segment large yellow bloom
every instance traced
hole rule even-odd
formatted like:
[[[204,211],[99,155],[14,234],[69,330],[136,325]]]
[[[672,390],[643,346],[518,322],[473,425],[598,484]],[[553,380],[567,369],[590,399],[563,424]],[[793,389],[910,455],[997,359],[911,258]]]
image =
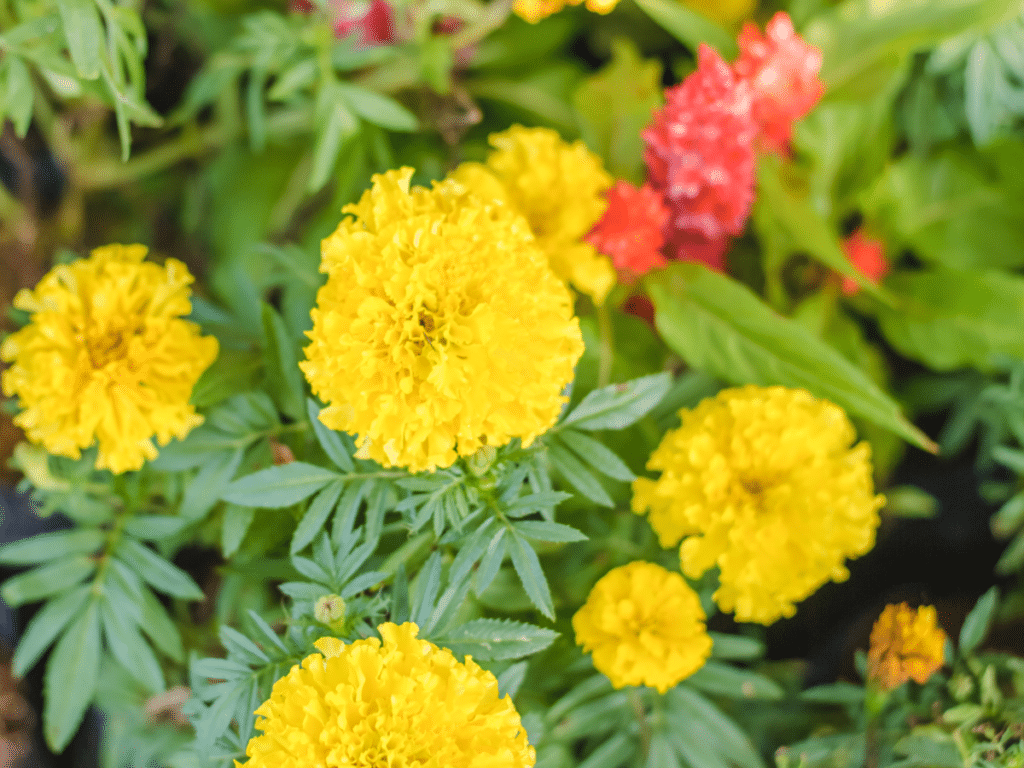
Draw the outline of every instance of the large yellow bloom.
[[[510,697],[499,698],[497,679],[467,657],[465,663],[457,661],[451,652],[417,638],[417,625],[385,623],[378,628],[385,642],[370,638],[345,644],[334,638],[322,638],[314,644],[323,655],[312,654],[274,684],[270,698],[257,709],[257,729],[264,731],[248,743],[246,768],[378,768],[530,768],[536,757]]]
[[[680,574],[668,571],[657,564],[638,561],[611,570],[595,584],[585,604],[574,616],[572,621],[577,643],[593,654],[594,667],[607,676],[616,688],[631,685],[645,685],[656,688],[663,693],[699,669],[709,657],[712,642],[705,629],[705,615],[697,596]]]
[[[504,132],[490,135],[489,141],[497,149],[489,155],[486,164],[464,163],[452,173],[452,177],[481,196],[502,200],[525,217],[556,274],[601,304],[615,283],[616,275],[611,261],[583,239],[603,214],[607,204],[604,192],[612,186],[612,180],[599,159],[582,142],[566,143],[555,130],[544,128],[527,128],[516,125]]]
[[[17,397],[23,410],[15,419],[30,441],[42,444],[49,453],[78,458],[82,449],[98,443],[97,468],[119,473],[140,468],[146,460],[158,456],[153,437],[163,446],[173,437],[182,438],[203,420],[188,402],[195,382],[217,356],[218,344],[214,338],[201,336],[197,325],[179,318],[191,311],[189,284],[194,280],[183,263],[169,258],[163,266],[143,261],[148,250],[142,245],[110,245],[93,250],[91,257],[52,269],[33,290],[21,290],[14,299],[14,306],[32,314],[30,323],[6,339],[0,349],[0,358],[12,364],[2,377],[4,394]]]
[[[568,5],[575,6],[579,5],[585,0],[514,0],[513,11],[528,22],[534,23],[561,10]],[[586,6],[589,11],[607,15],[618,4],[618,0],[586,0]]]
[[[868,656],[868,678],[877,682],[883,690],[892,690],[911,679],[923,685],[944,663],[945,632],[937,626],[937,613],[934,606],[922,606],[916,610],[903,603],[898,605],[887,605],[872,628]]]
[[[863,442],[851,448],[856,433],[843,411],[832,403],[816,399],[805,391],[776,387],[749,386],[724,390],[691,410],[680,410],[681,427],[666,434],[646,466],[663,472],[659,480],[639,479],[634,482],[633,508],[638,514],[650,508],[650,521],[664,547],[682,541],[681,560],[684,572],[693,579],[716,565],[720,568],[720,585],[714,598],[723,611],[735,611],[736,620],[768,624],[795,613],[795,605],[828,581],[848,578],[844,560],[866,553],[873,545],[884,498],[873,493],[869,445]]]
[[[565,399],[561,394],[584,347],[569,293],[552,272],[522,217],[498,202],[483,202],[452,181],[442,182],[431,190],[409,187],[411,168],[375,176],[372,188],[344,212],[351,213],[323,243],[322,269],[329,278],[319,292],[303,369],[314,390],[328,405],[319,416],[326,426],[359,434],[360,457],[374,459],[386,466],[406,466],[413,472],[446,467],[486,445],[496,447],[518,437],[528,444],[553,424]]]

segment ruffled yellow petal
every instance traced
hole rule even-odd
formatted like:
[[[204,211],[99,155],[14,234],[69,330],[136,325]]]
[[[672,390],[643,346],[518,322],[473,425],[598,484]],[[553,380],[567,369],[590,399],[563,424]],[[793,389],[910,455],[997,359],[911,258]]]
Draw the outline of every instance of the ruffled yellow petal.
[[[868,678],[878,683],[883,690],[892,690],[911,679],[922,685],[944,664],[944,648],[946,636],[942,629],[937,626],[937,613],[934,606],[922,606],[916,610],[903,603],[898,605],[887,605],[872,628],[868,657]]]

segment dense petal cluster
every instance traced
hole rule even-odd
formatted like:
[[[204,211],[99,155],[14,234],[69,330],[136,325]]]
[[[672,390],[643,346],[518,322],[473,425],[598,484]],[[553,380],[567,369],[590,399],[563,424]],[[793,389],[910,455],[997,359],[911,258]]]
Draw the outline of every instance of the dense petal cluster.
[[[904,603],[897,605],[887,605],[872,628],[868,656],[868,678],[876,682],[884,690],[892,690],[911,679],[922,685],[944,664],[944,647],[946,636],[942,629],[937,626],[937,613],[934,606],[922,606],[916,610]]]
[[[218,355],[217,340],[201,336],[197,325],[180,318],[191,311],[189,286],[193,279],[183,263],[169,258],[163,266],[144,261],[147,249],[140,245],[110,245],[95,249],[90,257],[53,268],[33,290],[23,290],[14,298],[13,306],[32,314],[29,324],[6,339],[0,349],[0,358],[12,365],[2,376],[3,393],[19,399],[22,411],[15,419],[30,441],[41,444],[49,453],[76,458],[95,442],[98,446],[97,468],[119,473],[136,469],[157,456],[154,438],[163,446],[173,437],[182,438],[203,420],[188,402],[197,379]]]
[[[514,0],[513,11],[522,18],[531,23],[535,23],[561,10],[567,6],[578,6],[585,0]],[[589,11],[602,14],[608,14],[617,5],[619,0],[586,0],[586,7]]]
[[[749,386],[724,390],[691,410],[681,409],[682,426],[667,433],[646,466],[663,473],[657,481],[641,478],[634,482],[633,510],[639,513],[650,509],[650,521],[664,547],[680,542],[683,572],[694,579],[716,565],[720,568],[720,586],[714,597],[723,611],[735,611],[736,620],[768,624],[795,613],[795,605],[828,581],[848,578],[845,559],[862,555],[873,546],[883,497],[873,492],[869,445],[863,442],[851,448],[856,433],[841,408],[797,389]]]
[[[580,140],[569,144],[555,131],[547,128],[528,128],[516,125],[504,132],[492,134],[489,139],[495,150],[487,157],[486,165],[465,162],[451,176],[481,196],[502,200],[527,219],[539,246],[547,255],[552,268],[560,278],[601,304],[615,282],[615,272],[609,259],[599,254],[584,238],[601,217],[607,205],[604,192],[612,186],[612,180],[599,159]]]
[[[697,69],[678,86],[665,90],[665,107],[655,113],[652,125],[642,131],[649,180],[654,187],[662,191],[672,212],[671,224],[674,229],[694,232],[709,240],[742,233],[753,202],[755,169],[753,145],[756,127],[752,117],[750,91],[737,82],[728,64],[709,46],[702,44],[699,48]]]
[[[609,678],[616,688],[632,685],[648,685],[663,693],[698,670],[710,655],[712,642],[705,629],[705,614],[696,595],[679,573],[673,573],[656,564],[638,561],[612,570],[596,583],[583,607],[575,614],[572,621],[577,643],[592,654],[595,667]]]
[[[866,236],[859,228],[843,242],[844,250],[854,267],[872,281],[876,283],[888,273],[889,265],[884,254],[884,246],[880,241]],[[841,283],[843,293],[850,295],[857,293],[861,288],[855,280],[844,276]]]
[[[461,663],[449,651],[417,637],[417,625],[385,623],[378,628],[384,643],[374,637],[345,644],[334,638],[322,638],[315,644],[320,653],[308,656],[274,684],[270,698],[258,708],[256,728],[264,732],[248,742],[246,768],[310,768],[351,766],[355,768],[529,768],[535,764],[535,754],[509,695],[500,699],[497,680],[468,657]]]
[[[653,269],[665,266],[667,262],[661,252],[665,239],[664,231],[669,220],[669,210],[665,205],[660,194],[647,184],[639,188],[620,179],[607,193],[608,206],[603,215],[585,239],[600,252],[610,257],[613,264],[625,281],[632,282],[639,276]]]
[[[409,186],[412,168],[374,176],[372,188],[344,211],[350,214],[322,244],[322,269],[329,277],[318,293],[306,361],[300,364],[315,393],[329,405],[319,415],[326,426],[358,434],[359,456],[416,472],[449,466],[460,456],[469,456],[485,445],[500,446],[519,436],[526,445],[553,425],[565,400],[562,393],[584,348],[569,292],[550,269],[525,220],[505,205],[477,198],[455,181],[443,181],[431,190]]]
[[[390,44],[395,41],[395,23],[394,12],[388,0],[330,0],[329,5],[332,14],[335,37],[341,38],[355,33],[361,45],[370,46]]]
[[[809,112],[824,94],[824,85],[818,76],[822,63],[822,53],[796,33],[789,15],[780,11],[768,23],[763,37],[755,24],[747,22],[739,36],[740,55],[734,64],[734,70],[738,79],[748,84],[753,98],[752,113],[760,132],[760,142],[766,150],[781,153],[787,152],[792,130],[792,123]]]

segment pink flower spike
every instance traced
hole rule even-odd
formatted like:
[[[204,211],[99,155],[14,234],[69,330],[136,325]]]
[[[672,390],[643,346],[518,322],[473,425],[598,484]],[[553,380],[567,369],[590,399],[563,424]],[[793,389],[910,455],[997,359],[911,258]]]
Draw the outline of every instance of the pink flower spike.
[[[594,226],[585,239],[601,253],[610,257],[623,282],[630,283],[652,269],[664,267],[667,263],[660,250],[665,240],[664,233],[670,214],[660,194],[648,184],[638,188],[626,181],[620,179],[607,193],[608,205],[602,217]]]
[[[861,229],[858,229],[844,241],[843,247],[853,266],[876,285],[889,270],[889,265],[884,255],[884,245],[880,241],[866,237]],[[842,280],[842,292],[847,295],[853,295],[859,291],[860,287],[855,280],[844,276]]]
[[[733,67],[738,79],[748,84],[753,96],[752,113],[760,130],[759,141],[764,150],[787,155],[793,122],[807,114],[824,94],[824,85],[818,76],[822,63],[821,51],[809,44],[795,32],[791,18],[781,10],[767,24],[764,37],[753,23],[747,22],[739,36],[740,54]]]
[[[334,21],[334,33],[336,38],[341,38],[358,32],[358,43],[363,46],[386,45],[395,42],[395,24],[393,11],[387,0],[332,0],[330,5]]]

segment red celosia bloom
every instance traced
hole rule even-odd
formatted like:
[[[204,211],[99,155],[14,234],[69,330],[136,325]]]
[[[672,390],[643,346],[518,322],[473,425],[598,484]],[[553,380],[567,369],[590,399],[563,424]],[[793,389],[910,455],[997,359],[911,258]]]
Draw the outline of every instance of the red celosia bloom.
[[[698,232],[687,230],[675,230],[670,233],[669,239],[664,251],[671,259],[679,261],[698,262],[717,272],[726,273],[726,254],[732,238],[724,235],[717,238],[708,238]]]
[[[884,255],[884,245],[879,241],[865,236],[862,230],[858,229],[844,241],[843,247],[853,266],[873,282],[877,283],[889,270],[889,265]],[[860,290],[860,286],[853,279],[843,276],[842,281],[842,291],[848,295],[854,294]]]
[[[638,188],[626,181],[620,180],[607,192],[608,205],[602,217],[594,226],[585,239],[603,254],[609,256],[624,281],[631,282],[649,270],[665,266],[666,261],[660,250],[665,240],[664,231],[669,218],[669,211],[662,199],[661,195],[648,184]]]
[[[781,10],[767,23],[765,37],[752,22],[747,22],[739,36],[740,55],[734,64],[734,70],[738,79],[749,84],[753,99],[753,116],[760,129],[760,141],[765,150],[787,154],[793,121],[807,114],[822,96],[825,88],[818,75],[822,62],[821,51],[804,41],[795,31],[790,16]]]
[[[663,193],[672,213],[671,229],[685,231],[712,241],[742,232],[752,204],[754,193],[754,164],[753,141],[757,129],[752,117],[750,89],[737,81],[731,69],[713,49],[702,43],[698,53],[698,68],[679,85],[665,91],[666,105],[655,113],[653,123],[641,133],[646,146],[645,157],[651,184]]]
[[[653,304],[647,296],[643,294],[633,294],[626,299],[622,306],[622,311],[627,314],[637,317],[645,322],[653,329],[655,329],[655,325],[654,321],[655,311]]]
[[[361,2],[357,0],[332,0],[331,4],[335,37],[340,38],[358,32],[360,44],[368,46],[389,44],[395,41],[395,27],[393,10],[387,0],[372,0]]]

